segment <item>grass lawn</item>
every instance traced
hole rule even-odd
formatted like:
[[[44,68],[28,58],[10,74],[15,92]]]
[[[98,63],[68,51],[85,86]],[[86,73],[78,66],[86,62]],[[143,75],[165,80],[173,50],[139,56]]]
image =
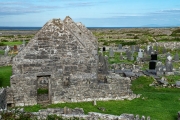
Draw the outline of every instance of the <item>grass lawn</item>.
[[[109,114],[119,115],[123,113],[136,114],[134,115],[139,114],[140,116],[145,115],[146,117],[149,116],[151,117],[151,120],[176,120],[177,118],[177,112],[180,111],[180,89],[174,88],[170,88],[152,87],[148,85],[153,82],[153,79],[149,77],[141,77],[132,82],[132,90],[137,94],[142,94],[140,98],[137,98],[133,100],[115,101],[97,101],[97,106],[93,106],[92,102],[71,103],[51,104],[52,105],[42,106],[43,105],[28,106],[24,107],[26,111],[30,112],[34,111],[38,111],[40,109],[61,107],[62,108],[66,106],[72,108],[78,107],[84,109],[85,113],[92,112],[99,112]],[[103,111],[102,111],[98,109],[99,107],[103,107],[107,110]]]
[[[4,43],[6,45],[12,46],[17,45],[22,45],[24,43],[21,41],[16,41],[14,42],[1,42]]]
[[[12,67],[10,66],[6,66],[4,67],[0,67],[0,87],[3,87],[10,86],[10,77],[12,74]]]

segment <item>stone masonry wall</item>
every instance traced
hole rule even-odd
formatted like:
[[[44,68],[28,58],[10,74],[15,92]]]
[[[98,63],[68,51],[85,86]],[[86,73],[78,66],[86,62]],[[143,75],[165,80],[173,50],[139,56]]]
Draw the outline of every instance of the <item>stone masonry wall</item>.
[[[30,105],[37,104],[37,91],[38,85],[37,81],[38,77],[44,77],[48,76],[50,78],[48,82],[49,86],[49,94],[50,102],[54,103],[55,101],[59,101],[61,100],[56,100],[52,93],[55,91],[59,91],[58,87],[60,83],[66,82],[70,76],[70,74],[75,75],[77,74],[82,77],[85,73],[88,77],[89,75],[89,80],[97,79],[97,71],[98,61],[97,52],[98,48],[97,45],[97,41],[90,31],[85,28],[82,24],[78,23],[78,24],[74,23],[70,17],[66,17],[64,21],[59,19],[55,19],[51,20],[45,24],[41,30],[36,34],[34,38],[30,40],[26,47],[21,51],[13,59],[13,74],[11,77],[11,88],[13,89],[15,105]],[[54,90],[57,88],[58,90]]]
[[[0,109],[6,109],[7,104],[6,101],[6,89],[5,88],[1,88],[0,91]]]
[[[51,20],[45,24],[43,28],[36,34],[34,38],[30,40],[26,47],[21,51],[13,59],[13,74],[11,77],[11,87],[13,95],[13,102],[15,106],[33,105],[42,102],[37,98],[39,98],[38,91],[42,84],[46,85],[48,92],[46,98],[46,102],[52,103],[67,102],[78,102],[82,101],[103,100],[111,100],[128,98],[132,99],[132,92],[130,89],[130,80],[126,78],[121,77],[117,75],[113,75],[107,76],[107,81],[105,82],[98,80],[98,48],[97,39],[93,36],[91,32],[80,23],[74,23],[70,17],[66,17],[65,20],[55,19]]]
[[[133,99],[134,96],[131,90],[130,89],[130,84],[131,80],[128,78],[122,77],[117,74],[112,74],[107,76],[107,81],[106,83],[95,80],[92,81],[90,78],[88,80],[88,76],[84,76],[84,78],[79,78],[79,76],[77,75],[73,75],[71,76],[69,81],[69,85],[67,86],[64,85],[63,81],[55,81],[53,80],[54,83],[51,84],[55,86],[52,86],[52,101],[55,101],[52,103],[67,102],[77,102],[84,101],[103,100],[110,100]]]
[[[0,56],[0,66],[7,66],[12,65],[12,58],[14,57],[10,56]]]

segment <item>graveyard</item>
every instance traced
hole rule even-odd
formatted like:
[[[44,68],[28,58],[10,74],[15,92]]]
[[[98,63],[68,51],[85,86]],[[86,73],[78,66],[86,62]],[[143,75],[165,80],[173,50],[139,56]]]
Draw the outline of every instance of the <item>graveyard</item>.
[[[58,96],[54,96],[54,102],[46,104],[40,104],[44,101],[38,101],[35,106],[36,100],[32,100],[34,103],[28,103],[29,97],[27,100],[27,106],[23,107],[26,112],[37,112],[42,109],[51,108],[62,108],[66,107],[74,109],[75,107],[83,108],[85,115],[89,112],[95,112],[107,114],[120,115],[124,113],[142,116],[150,116],[152,120],[156,119],[161,120],[173,120],[177,119],[180,103],[180,97],[178,93],[180,92],[180,62],[179,58],[180,52],[180,28],[174,28],[127,28],[123,29],[89,29],[99,42],[97,46],[94,38],[92,36],[92,44],[82,43],[89,47],[81,49],[85,51],[91,48],[98,51],[98,75],[96,76],[99,80],[99,83],[107,83],[113,81],[114,77],[118,77],[118,80],[122,80],[119,78],[127,78],[127,81],[131,81],[130,86],[127,83],[127,87],[130,87],[128,94],[132,94],[134,96],[121,99],[111,99],[107,100],[97,99],[97,105],[92,104],[93,99],[84,101],[83,99],[79,102],[66,101],[65,103],[60,103],[60,101],[56,101]],[[0,38],[0,56],[0,87],[12,86],[15,91],[18,87],[17,83],[10,82],[10,76],[18,72],[22,73],[29,72],[33,73],[33,71],[37,72],[36,69],[31,70],[29,66],[21,71],[20,70],[18,65],[23,62],[27,64],[27,61],[18,62],[23,59],[23,55],[21,51],[30,41],[35,35],[36,31],[29,32],[18,35],[13,32],[9,35],[6,31]],[[51,75],[46,73],[37,75],[39,80],[43,79]],[[27,50],[24,50],[26,54],[26,59],[32,59],[33,55],[27,55],[31,53]],[[96,64],[96,56],[94,58],[95,62],[90,67],[94,72]],[[19,96],[17,101],[17,106],[21,106],[21,96]],[[16,58],[16,66],[11,67],[12,65],[13,58]],[[68,86],[69,78],[65,78],[64,84]],[[77,33],[80,41],[82,35],[87,36],[82,33]],[[41,40],[42,36],[39,35],[35,40]],[[106,86],[106,90],[114,92],[115,88],[109,90]],[[13,76],[14,81],[18,80],[17,76]],[[17,96],[21,94],[21,92],[17,90]],[[111,77],[108,76],[104,77],[106,74],[110,74]],[[55,72],[54,78],[62,76],[56,76]],[[42,52],[42,56],[47,57]],[[85,72],[86,68],[82,67],[82,68]],[[76,75],[73,80],[77,80]],[[87,87],[83,82],[83,87]],[[90,93],[94,89],[89,89]],[[60,89],[54,90],[54,93]],[[116,85],[120,84],[115,81]],[[45,45],[41,42],[41,46]],[[93,50],[92,54],[96,54]],[[17,55],[20,51],[21,55]],[[91,75],[90,79],[92,79],[93,75]],[[22,79],[30,79],[25,77]],[[47,91],[39,91],[43,93]],[[56,56],[52,59],[57,59]],[[24,96],[27,93],[23,92]],[[32,91],[32,96],[35,94]],[[34,50],[36,47],[34,43]],[[91,63],[87,63],[88,66]],[[34,79],[33,75],[31,79]],[[122,81],[121,84],[125,84]],[[74,91],[77,89],[71,89]],[[85,94],[83,92],[81,96]],[[94,96],[98,98],[100,96]],[[33,49],[29,47],[28,49]],[[38,89],[40,90],[44,87]],[[102,89],[104,89],[102,85]]]

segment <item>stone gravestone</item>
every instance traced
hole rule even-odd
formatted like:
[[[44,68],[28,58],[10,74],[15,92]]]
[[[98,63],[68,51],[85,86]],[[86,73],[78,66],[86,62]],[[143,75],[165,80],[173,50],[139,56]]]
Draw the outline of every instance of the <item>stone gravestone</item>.
[[[155,45],[155,49],[158,53],[158,43],[156,41]]]
[[[151,45],[149,48],[148,54],[149,54],[150,56],[153,51],[153,49]]]
[[[151,59],[149,63],[149,70],[152,70],[150,71],[155,72],[157,59],[157,54],[151,54]]]
[[[118,49],[122,50],[120,49],[122,49],[122,44],[119,44]]]
[[[23,40],[23,49],[26,45],[26,42],[27,41]]]
[[[134,60],[133,53],[134,52],[128,51],[127,54],[127,60],[133,61]]]
[[[174,61],[179,61],[179,53],[178,55],[177,51],[174,57]]]
[[[173,57],[169,56],[168,55],[167,60],[165,64],[166,68],[166,75],[173,75],[174,74],[173,71],[172,58]]]
[[[148,45],[146,50],[147,52],[148,55],[150,49],[150,45]]]
[[[114,57],[114,52],[112,48],[109,48],[109,57]]]
[[[99,53],[99,62],[102,63],[104,62],[104,59],[102,53]]]
[[[5,51],[4,55],[7,56],[9,51],[10,51],[9,45],[8,47],[7,45]]]
[[[151,54],[151,60],[157,60],[157,54]]]
[[[104,57],[103,70],[104,75],[105,74],[108,74],[109,68],[108,58],[109,57],[105,56]]]
[[[139,49],[138,56],[140,59],[143,58],[143,49]]]
[[[135,51],[138,52],[139,52],[140,47],[137,45],[135,47]]]
[[[151,70],[155,70],[156,66],[156,62],[154,61],[150,61],[149,64],[149,69]]]
[[[164,54],[167,52],[165,47],[163,47],[162,52]]]
[[[120,60],[123,60],[123,56],[121,51],[120,56]]]
[[[168,56],[172,56],[171,55],[169,51],[166,55],[166,59]]]
[[[135,51],[135,46],[133,44],[131,47],[131,51],[135,52],[133,51]]]
[[[163,72],[164,66],[163,67],[162,62],[157,62],[156,71],[156,75],[160,76],[164,75],[164,70]]]

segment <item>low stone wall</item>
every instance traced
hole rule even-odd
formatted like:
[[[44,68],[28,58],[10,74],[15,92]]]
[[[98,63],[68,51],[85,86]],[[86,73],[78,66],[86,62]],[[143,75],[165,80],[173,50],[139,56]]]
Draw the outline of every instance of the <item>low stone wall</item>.
[[[4,88],[0,89],[0,109],[6,109],[7,105],[6,100],[6,90],[7,89]]]
[[[132,114],[122,114],[119,116],[117,115],[105,114],[93,112],[89,112],[86,116],[84,113],[84,110],[81,108],[77,108],[73,109],[65,107],[66,108],[50,108],[42,110],[39,110],[39,112],[32,112],[33,116],[35,116],[39,119],[47,119],[45,118],[49,115],[53,115],[62,116],[62,118],[66,119],[77,118],[84,120],[150,120],[150,118],[148,115],[147,119],[145,116],[139,117],[141,116],[137,115],[136,116]]]
[[[19,116],[24,116],[24,120],[26,115],[29,119],[29,117],[33,120],[47,120],[48,115],[49,116],[54,116],[54,114],[56,119],[61,118],[67,120],[86,120],[150,120],[150,116],[146,117],[144,116],[140,117],[139,115],[129,114],[127,114],[125,113],[118,116],[118,115],[105,114],[93,112],[89,112],[88,114],[84,114],[84,110],[81,108],[77,108],[73,109],[65,107],[63,108],[51,108],[39,110],[38,112],[26,113],[23,108],[10,110],[0,110],[0,119],[4,119],[1,115],[5,113],[11,113],[12,117],[15,116],[17,117],[15,118],[19,118]]]
[[[171,49],[171,50],[175,49],[179,49],[180,47],[180,42],[158,42],[158,46],[161,47],[165,47],[167,49]],[[155,43],[152,44],[155,46]]]
[[[0,56],[0,66],[5,66],[12,65],[12,58],[14,57],[10,56]]]

